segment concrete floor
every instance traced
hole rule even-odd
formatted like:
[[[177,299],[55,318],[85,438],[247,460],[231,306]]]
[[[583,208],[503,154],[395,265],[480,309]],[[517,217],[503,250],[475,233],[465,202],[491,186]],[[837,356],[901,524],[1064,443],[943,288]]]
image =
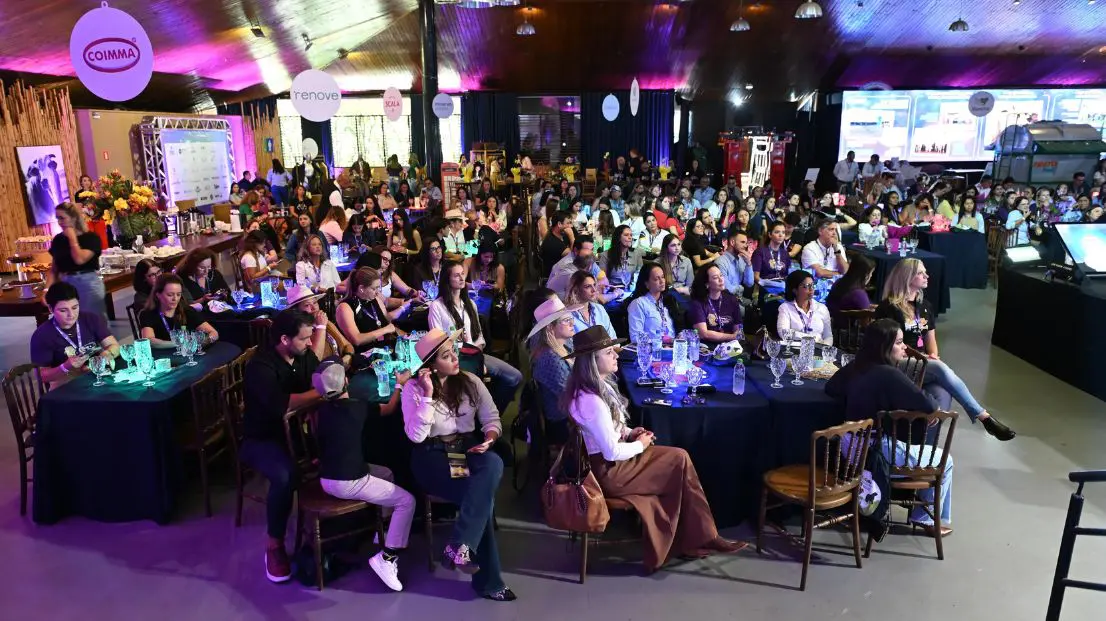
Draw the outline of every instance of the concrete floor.
[[[816,545],[824,562],[812,566],[806,593],[797,592],[800,568],[794,552],[776,538],[770,555],[758,556],[751,551],[670,568],[649,577],[641,576],[634,547],[595,551],[587,585],[573,583],[578,552],[532,519],[532,505],[519,501],[506,484],[500,495],[500,543],[508,582],[521,598],[512,604],[475,601],[460,575],[426,572],[423,541],[418,528],[402,561],[403,593],[389,593],[366,567],[349,574],[320,593],[297,584],[271,585],[262,574],[263,508],[248,503],[244,526],[237,529],[232,524],[233,494],[226,477],[217,490],[215,518],[203,518],[195,485],[189,490],[183,513],[170,527],[150,523],[102,524],[74,518],[43,528],[18,515],[17,465],[11,433],[0,433],[0,547],[6,567],[0,586],[1,619],[155,619],[159,621],[243,619],[279,621],[365,619],[540,620],[570,618],[581,620],[765,620],[864,619],[1026,620],[1043,618],[1071,485],[1066,482],[1067,471],[1106,467],[1103,403],[989,345],[995,292],[953,290],[953,312],[938,325],[942,357],[955,368],[984,404],[1019,432],[1017,440],[1002,445],[986,436],[980,426],[962,425],[955,442],[954,535],[945,542],[946,560],[936,561],[932,541],[907,534],[889,535],[860,570],[853,567],[840,531],[817,532]],[[0,319],[0,369],[25,361],[32,319]],[[1106,582],[1106,542],[1089,540],[1077,547],[1073,575]],[[1106,595],[1069,590],[1063,620],[1102,619]],[[1083,523],[1106,526],[1106,487],[1090,489]],[[130,334],[125,319],[112,325],[117,334]],[[726,534],[747,538],[752,532],[740,528]],[[628,563],[609,554],[628,556]]]

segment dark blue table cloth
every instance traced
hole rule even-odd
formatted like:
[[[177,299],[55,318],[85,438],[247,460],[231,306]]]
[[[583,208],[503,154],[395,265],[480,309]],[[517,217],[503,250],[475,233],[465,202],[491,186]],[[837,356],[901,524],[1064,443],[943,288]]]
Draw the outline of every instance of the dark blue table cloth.
[[[988,286],[988,255],[985,235],[975,231],[954,230],[950,232],[938,233],[923,231],[918,232],[919,248],[945,257],[945,279],[949,288],[959,288],[984,289]]]
[[[108,523],[148,519],[164,525],[171,517],[182,480],[181,452],[174,433],[177,425],[191,419],[191,386],[217,367],[227,364],[241,353],[240,347],[220,341],[196,359],[197,366],[184,366],[185,359],[166,350],[155,350],[155,358],[172,358],[173,370],[157,378],[155,386],[146,389],[141,383],[117,384],[108,376],[106,386],[92,387],[95,378],[88,373],[44,394],[39,403],[35,441],[33,515],[35,522],[48,525],[73,514]]]

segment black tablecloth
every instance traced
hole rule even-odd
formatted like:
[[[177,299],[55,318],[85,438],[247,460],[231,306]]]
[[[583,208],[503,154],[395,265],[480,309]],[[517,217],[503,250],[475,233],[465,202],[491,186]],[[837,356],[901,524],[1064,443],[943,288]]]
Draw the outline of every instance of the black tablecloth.
[[[945,257],[945,274],[948,288],[961,288],[984,289],[988,286],[988,260],[986,236],[975,231],[956,230],[951,232],[937,233],[926,231],[918,231],[919,248]]]
[[[905,258],[913,258],[920,259],[923,263],[929,276],[929,284],[925,294],[926,299],[932,303],[937,314],[944,313],[951,305],[951,296],[946,275],[946,262],[943,256],[921,249]],[[894,267],[902,258],[897,253],[891,254],[881,250],[874,250],[854,245],[849,249],[866,256],[874,262],[876,266],[872,281],[878,296],[882,295],[884,283]]]
[[[1106,401],[1106,384],[1099,361],[1106,347],[1106,282],[1086,280],[1083,286],[1047,281],[1041,271],[1019,271],[1005,267],[999,269],[995,322],[992,334],[992,343],[1046,372],[1101,399]]]
[[[181,454],[174,435],[175,425],[191,416],[191,386],[212,370],[233,360],[242,351],[236,345],[220,342],[213,345],[194,367],[183,366],[184,358],[172,356],[173,370],[155,380],[157,385],[146,389],[139,383],[117,384],[108,376],[106,386],[94,387],[92,374],[83,375],[43,395],[39,404],[35,441],[33,515],[36,523],[49,524],[73,514],[101,521],[115,522],[150,519],[162,524],[169,522],[182,477]],[[165,358],[172,353],[162,349],[154,358]]]
[[[772,467],[800,463],[810,463],[810,436],[812,432],[844,422],[844,410],[825,393],[826,380],[804,379],[803,386],[795,386],[790,383],[794,378],[789,374],[780,379],[784,388],[776,389],[770,387],[774,379],[766,363],[757,361],[747,366],[747,385],[758,391],[769,401],[772,417],[771,442],[775,452],[772,456]]]

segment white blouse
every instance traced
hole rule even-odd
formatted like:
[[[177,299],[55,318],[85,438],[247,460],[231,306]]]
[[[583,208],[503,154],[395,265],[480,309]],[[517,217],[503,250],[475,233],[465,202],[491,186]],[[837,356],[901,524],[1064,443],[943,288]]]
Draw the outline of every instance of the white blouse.
[[[307,261],[299,261],[296,265],[296,282],[302,286],[306,286],[317,291],[336,287],[341,280],[336,268],[331,260],[327,260],[322,263],[320,268],[316,268],[313,264]]]
[[[588,454],[600,454],[608,461],[613,462],[627,460],[643,452],[644,448],[642,443],[625,441],[631,431],[624,421],[624,414],[617,423],[613,420],[610,408],[598,395],[588,392],[578,392],[570,405],[570,415],[580,428]]]
[[[457,326],[446,305],[444,294],[435,300],[429,305],[428,318],[429,327],[440,329],[448,333],[459,329],[463,331],[462,338],[464,342],[469,343],[483,349],[486,343],[483,332],[478,339],[473,338],[474,330],[468,314],[463,307],[454,309],[458,311],[463,325]]]
[[[802,334],[813,334],[820,343],[832,345],[833,339],[831,319],[828,309],[825,305],[815,300],[811,300],[811,308],[809,312],[805,312],[792,301],[786,302],[780,306],[777,321],[777,336],[785,328],[789,328],[796,336]]]
[[[401,400],[405,433],[412,442],[420,443],[429,438],[459,434],[472,433],[479,421],[481,431],[485,433],[494,430],[502,437],[502,426],[499,413],[489,392],[481,379],[470,373],[461,371],[476,388],[477,402],[473,403],[463,397],[456,412],[449,410],[442,401],[427,397],[418,381],[412,380],[403,386]]]

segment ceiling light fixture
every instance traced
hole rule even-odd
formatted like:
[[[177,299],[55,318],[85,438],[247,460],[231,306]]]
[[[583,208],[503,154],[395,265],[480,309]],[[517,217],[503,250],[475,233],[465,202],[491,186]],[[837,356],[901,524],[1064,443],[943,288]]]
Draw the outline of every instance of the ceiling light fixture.
[[[305,52],[310,50],[313,46],[313,42],[305,32],[301,35],[305,45]]]
[[[798,7],[794,15],[795,19],[815,19],[823,17],[823,10],[820,4],[815,0],[806,0]]]
[[[743,87],[747,90],[752,90],[754,89],[754,85],[751,83],[746,83]]]
[[[265,38],[266,36],[264,30],[258,25],[253,25],[250,30],[254,37],[259,38]]]
[[[969,27],[968,23],[961,18],[960,18],[955,21],[949,25],[948,30],[954,32],[965,32],[969,31]]]
[[[739,18],[731,24],[730,29],[731,32],[743,32],[748,31],[752,28],[750,24],[742,15],[744,10],[743,5],[743,0],[741,0],[739,7]]]
[[[536,29],[532,23],[530,23],[529,18],[532,11],[531,7],[527,6],[525,10],[524,21],[516,28],[516,35],[521,36],[532,36],[536,34]]]

